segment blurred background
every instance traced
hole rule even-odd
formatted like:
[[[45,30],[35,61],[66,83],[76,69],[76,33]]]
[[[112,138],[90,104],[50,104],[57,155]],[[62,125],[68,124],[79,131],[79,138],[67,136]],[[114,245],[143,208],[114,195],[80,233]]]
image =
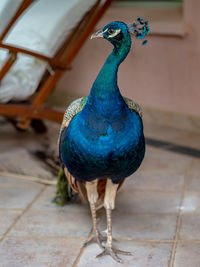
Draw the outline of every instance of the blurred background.
[[[200,32],[198,24],[198,14],[199,2],[194,0],[176,1],[125,1],[115,0],[96,28],[101,28],[109,22],[113,20],[120,20],[129,23],[136,19],[138,14],[149,20],[151,28],[151,34],[148,45],[143,48],[138,40],[133,40],[133,44],[131,52],[125,62],[120,66],[119,75],[119,86],[123,94],[133,99],[144,107],[159,110],[162,116],[171,113],[172,117],[179,114],[187,117],[191,115],[194,120],[196,116],[200,116],[200,104],[199,75],[200,54],[199,45]],[[65,75],[56,87],[70,94],[71,87],[74,93],[78,95],[86,95],[106,57],[111,49],[111,46],[103,40],[88,40],[75,61],[73,66],[73,70]],[[165,120],[165,123],[172,123],[174,127],[183,128],[187,128],[187,123],[180,121],[180,125],[171,118],[171,122]],[[163,123],[163,116],[161,120]]]
[[[112,48],[110,44],[104,40],[89,40],[91,32],[101,28],[111,21],[120,20],[129,23],[134,22],[139,15],[149,21],[151,29],[148,46],[142,47],[139,41],[133,38],[133,43],[131,51],[125,62],[120,66],[118,80],[122,94],[133,99],[141,105],[148,112],[144,112],[144,120],[148,115],[148,121],[152,121],[181,129],[191,130],[199,127],[200,110],[199,105],[200,93],[198,84],[199,78],[198,71],[200,63],[198,14],[199,2],[195,0],[146,1],[140,0],[130,0],[124,1],[120,0],[106,1],[110,2],[96,20],[91,23],[88,31],[87,25],[82,22],[82,28],[77,26],[79,21],[90,11],[90,17],[96,9],[91,10],[96,1],[92,0],[82,1],[69,1],[64,9],[65,3],[60,0],[60,5],[56,5],[52,0],[47,9],[46,0],[41,1],[34,1],[29,8],[22,13],[12,27],[4,34],[3,44],[0,52],[0,63],[2,67],[8,55],[7,46],[10,52],[17,53],[7,45],[11,45],[25,49],[26,55],[18,53],[18,58],[13,65],[9,66],[9,72],[4,71],[1,76],[0,102],[4,103],[27,100],[34,95],[41,82],[45,72],[59,68],[63,70],[70,67],[70,71],[63,71],[50,90],[53,94],[48,93],[48,98],[43,96],[43,101],[59,107],[65,107],[75,98],[89,94],[90,88],[106,58]],[[10,19],[21,3],[26,2],[30,5],[31,0],[24,1],[20,0],[15,1],[15,8],[11,0],[3,0],[2,5],[1,27],[0,32],[4,30]],[[63,47],[67,52],[63,53],[64,57],[54,59],[47,65],[40,60],[42,55],[49,57],[55,57],[61,54]],[[29,56],[27,50],[42,54],[35,58]],[[76,34],[82,39],[80,43],[76,37],[72,42],[70,33]],[[75,48],[71,56],[64,56],[70,51],[70,46]],[[26,124],[22,121],[17,123],[23,128],[28,128]],[[0,114],[2,114],[5,107],[1,106]],[[56,66],[60,59],[61,64]],[[157,116],[154,121],[153,115]],[[76,49],[77,43],[79,47]]]
[[[146,46],[142,46],[142,41],[133,37],[132,48],[127,58],[120,66],[118,74],[118,84],[122,95],[132,99],[142,107],[143,112],[144,130],[147,146],[145,159],[139,171],[123,186],[119,195],[119,208],[114,215],[115,225],[114,234],[127,250],[134,251],[134,256],[127,261],[125,266],[154,267],[192,267],[200,266],[200,224],[200,87],[200,26],[200,0],[145,0],[0,0],[0,215],[0,263],[4,266],[113,266],[106,256],[102,262],[94,258],[95,247],[84,249],[82,245],[90,230],[90,214],[86,207],[81,204],[79,200],[64,207],[58,207],[51,201],[55,198],[57,178],[60,165],[58,158],[57,141],[64,112],[69,104],[76,98],[87,96],[98,73],[112,49],[111,44],[102,38],[90,39],[91,34],[112,21],[134,22],[140,16],[149,22],[151,30]],[[125,233],[120,235],[122,227]]]

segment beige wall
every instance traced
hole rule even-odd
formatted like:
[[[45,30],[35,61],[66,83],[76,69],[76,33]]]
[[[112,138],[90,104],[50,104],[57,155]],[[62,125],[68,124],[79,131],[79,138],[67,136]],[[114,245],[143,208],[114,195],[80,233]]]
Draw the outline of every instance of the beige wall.
[[[200,12],[200,0],[185,0],[184,13],[184,23],[189,33],[185,38],[173,37],[152,36],[148,44],[143,48],[140,41],[134,41],[132,50],[124,63],[120,66],[119,75],[119,86],[123,95],[131,98],[140,104],[147,107],[151,107],[163,110],[189,114],[200,116]],[[62,90],[66,90],[69,94],[82,95],[88,95],[92,84],[112,47],[106,40],[100,39],[88,40],[73,63],[73,70],[65,74],[57,87]],[[116,18],[108,17],[109,13],[108,11],[106,19],[111,21]],[[127,14],[122,14],[123,17]]]

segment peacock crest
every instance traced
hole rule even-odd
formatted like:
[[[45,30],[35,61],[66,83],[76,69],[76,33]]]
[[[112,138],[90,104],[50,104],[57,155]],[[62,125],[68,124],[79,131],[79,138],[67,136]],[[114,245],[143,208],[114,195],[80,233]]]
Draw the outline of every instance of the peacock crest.
[[[145,39],[142,43],[142,45],[146,45],[148,41],[148,40],[144,38],[150,34],[150,30],[148,21],[144,21],[141,17],[138,17],[137,20],[137,22],[133,22],[133,23],[127,25],[130,33],[134,35],[137,39]]]

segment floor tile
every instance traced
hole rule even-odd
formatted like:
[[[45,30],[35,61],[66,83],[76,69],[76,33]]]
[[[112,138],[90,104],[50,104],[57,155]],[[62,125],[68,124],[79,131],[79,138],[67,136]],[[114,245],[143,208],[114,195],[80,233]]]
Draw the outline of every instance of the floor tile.
[[[23,188],[28,190],[30,188],[39,189],[43,186],[40,184],[35,182],[29,181],[31,180],[21,179],[16,177],[6,176],[8,175],[4,176],[3,174],[1,175],[0,176],[0,185],[1,189],[3,187],[19,188]]]
[[[200,191],[200,174],[199,176],[200,172],[200,159],[193,159],[191,166],[187,174],[188,175],[190,179],[188,184],[187,187],[188,190],[196,191]]]
[[[45,190],[36,201],[32,206],[31,209],[44,210],[61,210],[66,212],[75,211],[88,211],[89,209],[89,205],[81,203],[80,199],[77,198],[77,199],[70,202],[65,205],[66,206],[61,207],[52,202],[53,199],[55,198],[56,188],[55,186],[48,186]]]
[[[134,214],[114,211],[112,220],[113,226],[113,236],[117,238],[136,239],[140,239],[163,240],[170,240],[174,238],[176,225],[177,217],[176,215],[162,215],[140,214]],[[105,216],[101,219],[100,226],[101,231],[106,229],[106,220]]]
[[[189,173],[190,175],[199,174],[200,172],[200,159],[193,159],[192,162],[191,169],[190,167]]]
[[[28,204],[30,204],[37,195],[43,188],[44,187],[43,185],[31,186],[29,188],[25,187],[24,186],[22,182],[21,186],[15,187],[8,187],[6,188],[0,187],[0,197],[1,195],[0,202],[0,208],[7,208],[18,209],[22,209],[26,208]],[[20,183],[22,181],[19,181],[19,185]]]
[[[6,232],[11,226],[15,221],[17,217],[21,214],[22,211],[6,210],[1,210],[0,208],[0,235],[4,235]]]
[[[125,183],[123,185],[123,190],[153,190],[174,191],[180,191],[183,187],[185,178],[183,174],[178,174],[158,173],[147,173],[149,172],[138,171],[126,179]]]
[[[200,230],[199,232],[200,226],[200,214],[183,214],[182,218],[180,231],[179,238],[183,240],[200,240]]]
[[[195,212],[200,213],[200,192],[191,191],[187,191],[185,194],[184,201],[183,200],[183,205],[181,207],[182,212]]]
[[[200,248],[200,244],[190,243],[179,243],[177,247],[176,252],[175,258],[174,267],[199,267],[200,265],[200,259],[199,254]]]
[[[196,191],[200,191],[200,178],[199,174],[194,175],[196,174],[194,174],[190,179],[189,184],[188,182],[187,189],[189,190]]]
[[[177,174],[185,174],[185,172],[188,168],[189,165],[191,161],[191,158],[187,156],[163,150],[164,149],[151,149],[147,148],[147,150],[146,155],[142,164],[139,170],[144,171],[149,173],[152,172],[156,173],[160,173]]]
[[[75,260],[82,244],[82,241],[78,240],[54,239],[45,239],[29,238],[31,239],[23,238],[8,238],[0,244],[0,258],[1,266],[6,267],[21,267],[25,266],[36,267],[41,267],[52,266],[50,267],[59,266],[71,266]]]
[[[53,211],[35,210],[29,210],[18,222],[10,233],[11,236],[34,236],[67,237],[87,237],[90,230],[91,230],[92,224],[91,217],[89,212],[81,212],[77,211],[73,212],[67,212],[64,210]]]
[[[3,153],[0,157],[0,170],[18,174],[22,174],[30,176],[41,177],[47,179],[52,179],[54,176],[50,170],[45,164],[43,161],[38,159],[31,154],[28,149],[26,149],[23,145],[22,147],[15,149],[11,149]]]
[[[139,191],[129,190],[131,191],[123,190],[123,187],[116,198],[116,210],[121,211],[131,212],[138,213],[178,213],[181,197],[181,196],[180,192],[175,193],[169,192],[157,192]]]
[[[144,243],[125,241],[127,242],[117,242],[116,247],[123,250],[132,252],[134,256],[124,256],[120,255],[121,259],[123,260],[123,264],[115,262],[110,256],[105,256],[101,258],[95,258],[101,252],[100,248],[96,245],[91,245],[87,247],[79,262],[77,266],[80,267],[94,267],[92,266],[98,267],[102,266],[103,267],[107,266],[112,267],[119,266],[144,267],[142,266],[155,267],[167,267],[171,252],[171,244],[153,243]]]
[[[0,143],[0,149],[2,153],[0,155],[0,170],[32,176],[52,179],[54,176],[50,168],[41,160],[33,156],[34,152],[43,150],[48,147],[51,150],[56,150],[58,136],[60,125],[50,122],[50,123],[46,121],[45,123],[48,127],[47,133],[38,135],[30,128],[26,132],[22,133],[15,130],[13,126],[9,123],[5,123],[4,125],[1,125],[0,140],[2,140]]]

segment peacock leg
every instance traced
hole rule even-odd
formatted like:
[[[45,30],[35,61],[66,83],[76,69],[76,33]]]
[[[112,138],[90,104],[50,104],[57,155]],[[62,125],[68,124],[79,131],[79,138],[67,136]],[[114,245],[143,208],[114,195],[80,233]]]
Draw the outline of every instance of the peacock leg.
[[[102,245],[102,243],[105,239],[100,233],[97,227],[97,220],[96,211],[96,207],[95,205],[98,199],[97,184],[97,180],[90,182],[86,182],[86,188],[87,192],[88,200],[90,204],[91,213],[92,217],[93,226],[90,234],[87,240],[85,241],[84,246],[86,246],[91,243],[96,242],[101,248],[105,248]]]
[[[107,222],[107,240],[106,245],[102,253],[101,253],[96,257],[100,257],[104,255],[110,255],[114,260],[118,262],[122,262],[122,261],[118,256],[117,254],[130,255],[130,256],[133,255],[129,252],[127,252],[113,248],[112,241],[113,237],[112,239],[112,211],[115,207],[115,201],[118,185],[119,184],[113,184],[111,180],[109,179],[107,180],[105,196],[104,201],[104,206],[106,210]]]

